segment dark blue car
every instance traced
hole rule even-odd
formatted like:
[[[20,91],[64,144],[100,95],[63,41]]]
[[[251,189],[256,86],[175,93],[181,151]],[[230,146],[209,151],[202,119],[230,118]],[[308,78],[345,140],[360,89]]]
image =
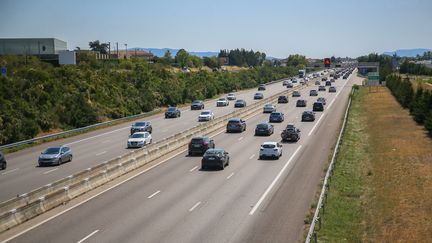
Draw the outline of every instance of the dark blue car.
[[[283,122],[284,120],[284,114],[281,112],[273,112],[270,114],[269,121],[270,122]]]

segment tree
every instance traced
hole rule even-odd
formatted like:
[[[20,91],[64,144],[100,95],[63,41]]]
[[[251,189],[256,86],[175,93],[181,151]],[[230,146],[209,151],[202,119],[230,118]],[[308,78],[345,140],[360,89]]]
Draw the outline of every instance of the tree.
[[[219,68],[220,66],[219,61],[217,57],[203,57],[203,61],[204,65],[210,68]]]
[[[179,64],[182,67],[187,67],[189,63],[190,56],[188,52],[184,49],[180,49],[177,53],[175,57],[175,62]]]
[[[159,57],[159,62],[165,65],[170,65],[174,62],[174,58],[173,60],[172,55],[170,51],[168,49],[164,54],[164,56],[160,58]]]
[[[97,41],[89,42],[89,46],[92,51],[97,51],[101,53],[102,54],[107,54],[108,52],[108,43],[100,43],[100,41],[99,40],[95,40]]]
[[[287,66],[298,67],[299,67],[301,64],[303,68],[304,67],[307,65],[307,61],[306,57],[301,55],[296,54],[294,55],[290,55],[287,59]]]

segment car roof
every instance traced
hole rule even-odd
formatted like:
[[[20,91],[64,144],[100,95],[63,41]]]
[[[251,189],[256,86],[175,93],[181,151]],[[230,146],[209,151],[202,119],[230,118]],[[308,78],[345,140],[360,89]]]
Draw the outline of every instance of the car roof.
[[[209,149],[205,152],[210,152],[208,151],[213,152],[224,152],[225,150],[221,148],[211,148]]]
[[[263,145],[268,145],[266,144],[271,145],[277,145],[277,142],[271,141],[267,141],[262,144]]]
[[[208,112],[212,112],[209,110],[205,110],[201,111],[201,113]]]
[[[242,119],[238,118],[231,118],[227,121],[239,121]]]
[[[133,134],[149,134],[149,132],[136,132]]]

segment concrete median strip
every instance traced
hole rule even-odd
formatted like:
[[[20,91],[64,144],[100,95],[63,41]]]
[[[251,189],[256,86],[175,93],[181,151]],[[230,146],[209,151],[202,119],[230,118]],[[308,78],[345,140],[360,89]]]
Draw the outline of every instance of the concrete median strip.
[[[36,189],[28,193],[20,195],[7,201],[0,203],[0,233],[39,215],[89,191],[123,175],[182,148],[187,145],[193,136],[213,134],[219,131],[224,130],[227,120],[233,117],[238,117],[243,119],[247,119],[261,113],[263,104],[270,103],[276,104],[278,96],[308,86],[297,86],[293,89],[289,90],[285,90],[253,104],[245,108],[237,110],[208,122],[202,123],[194,127],[137,150],[132,151],[100,164]]]

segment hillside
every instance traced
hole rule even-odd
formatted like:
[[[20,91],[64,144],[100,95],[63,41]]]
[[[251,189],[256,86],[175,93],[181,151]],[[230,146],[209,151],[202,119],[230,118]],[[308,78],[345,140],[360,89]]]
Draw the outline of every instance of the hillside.
[[[394,51],[389,51],[382,53],[385,55],[393,56],[396,53],[397,56],[404,57],[416,57],[417,55],[421,55],[420,56],[424,54],[424,52],[431,51],[432,51],[432,49],[418,48],[416,49],[402,49]]]
[[[175,56],[179,50],[180,49],[164,48],[146,48],[137,47],[133,48],[128,48],[128,50],[132,51],[137,50],[141,50],[150,52],[154,55],[158,57],[163,57],[166,51],[170,51],[172,56]],[[202,52],[196,51],[190,51],[189,54],[200,57],[206,57],[217,56],[219,52],[207,51]]]

